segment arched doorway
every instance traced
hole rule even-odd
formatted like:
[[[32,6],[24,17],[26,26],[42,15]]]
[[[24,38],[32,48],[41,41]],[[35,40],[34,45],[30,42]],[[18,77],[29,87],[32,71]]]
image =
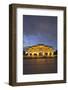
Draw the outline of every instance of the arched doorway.
[[[39,56],[43,56],[43,53],[41,52],[40,51]]]
[[[49,56],[53,55],[51,54],[53,53],[49,53]]]
[[[34,52],[34,56],[37,56],[36,52],[35,54]]]
[[[30,53],[30,56],[32,56],[32,53]]]
[[[49,55],[47,54],[49,53],[45,53],[45,56]]]

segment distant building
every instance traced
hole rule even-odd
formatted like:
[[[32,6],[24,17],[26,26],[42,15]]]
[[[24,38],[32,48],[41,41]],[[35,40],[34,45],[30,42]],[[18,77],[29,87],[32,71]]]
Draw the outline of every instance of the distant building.
[[[41,44],[37,44],[39,45],[35,45],[26,49],[25,54],[26,56],[33,57],[53,57],[57,55],[54,55],[55,49],[49,46]]]

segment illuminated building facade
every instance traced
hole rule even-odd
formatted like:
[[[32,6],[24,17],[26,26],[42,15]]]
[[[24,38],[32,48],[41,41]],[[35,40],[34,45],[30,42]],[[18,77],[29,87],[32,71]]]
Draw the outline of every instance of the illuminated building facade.
[[[29,57],[54,57],[55,55],[54,56],[55,49],[49,46],[44,45],[40,44],[38,45],[37,45],[30,47],[25,51],[25,55]]]

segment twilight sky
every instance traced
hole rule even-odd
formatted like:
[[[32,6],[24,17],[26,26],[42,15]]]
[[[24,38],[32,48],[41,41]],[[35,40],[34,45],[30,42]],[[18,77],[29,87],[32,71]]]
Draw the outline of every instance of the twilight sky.
[[[57,17],[53,16],[39,16],[27,15],[23,15],[23,30],[24,42],[23,40],[24,44],[24,47],[29,46],[40,44],[48,45],[53,47],[53,48],[57,49]]]

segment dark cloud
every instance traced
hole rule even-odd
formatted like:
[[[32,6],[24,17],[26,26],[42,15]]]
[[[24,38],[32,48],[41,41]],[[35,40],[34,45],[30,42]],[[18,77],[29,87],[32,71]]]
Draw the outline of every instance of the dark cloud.
[[[57,42],[57,17],[49,16],[38,16],[24,15],[23,18],[23,29],[25,37],[24,38],[24,42],[26,42],[26,44],[24,45],[30,46],[27,44],[31,44],[29,45],[34,44],[42,43],[45,44],[50,44],[56,48],[57,44],[56,46]]]

